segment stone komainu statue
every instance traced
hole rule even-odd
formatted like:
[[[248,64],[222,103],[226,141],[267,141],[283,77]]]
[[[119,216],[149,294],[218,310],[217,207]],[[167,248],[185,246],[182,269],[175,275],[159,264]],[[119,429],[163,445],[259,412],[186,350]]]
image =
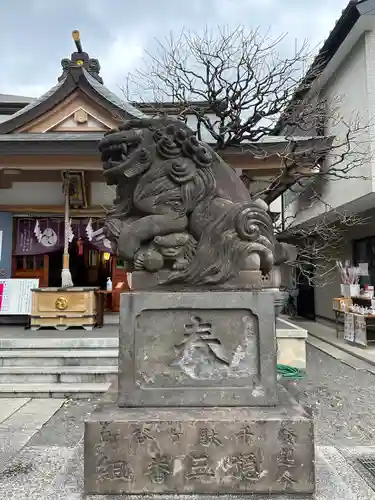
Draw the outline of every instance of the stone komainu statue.
[[[211,285],[233,280],[243,271],[260,271],[266,275],[274,264],[275,242],[272,222],[264,202],[252,200],[248,191],[233,169],[227,164],[207,145],[198,140],[192,130],[177,119],[131,119],[118,128],[108,132],[99,144],[107,184],[116,186],[116,197],[113,208],[108,214],[103,233],[111,242],[118,256],[126,260],[134,270],[153,272],[169,270],[165,282],[183,283],[193,285]]]

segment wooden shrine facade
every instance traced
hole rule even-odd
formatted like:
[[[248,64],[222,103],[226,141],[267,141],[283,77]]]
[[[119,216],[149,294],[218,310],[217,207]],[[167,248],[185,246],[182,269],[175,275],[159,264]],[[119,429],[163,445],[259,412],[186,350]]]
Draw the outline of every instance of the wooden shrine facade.
[[[101,221],[114,198],[113,190],[103,180],[101,163],[97,148],[98,142],[106,131],[116,127],[125,119],[145,117],[145,113],[153,113],[151,105],[148,111],[144,106],[136,107],[122,100],[105,86],[101,77],[99,62],[82,52],[74,52],[69,59],[62,60],[62,72],[56,85],[38,99],[15,99],[14,114],[9,113],[11,96],[7,96],[7,103],[2,103],[0,93],[0,118],[4,107],[5,119],[0,119],[0,276],[5,277],[20,277],[39,278],[41,286],[50,286],[56,261],[55,252],[35,253],[28,252],[23,255],[16,251],[19,234],[17,227],[21,220],[29,220],[32,228],[39,220],[62,219],[64,211],[63,174],[67,171],[75,174],[81,185],[75,200],[71,200],[71,219],[79,221]],[[280,136],[261,144],[250,144],[240,150],[225,150],[223,158],[248,179],[281,177],[285,166],[279,153],[286,148],[286,140]],[[93,248],[85,237],[75,237],[71,244],[87,270],[88,283],[95,281],[94,269],[106,262],[106,271],[112,279],[114,289],[120,283],[127,287],[126,270],[122,261],[102,249]],[[266,201],[271,202],[280,195],[280,185],[266,193]],[[315,139],[302,140],[302,148],[306,146],[306,141],[315,141]],[[285,175],[288,182],[284,189],[294,180]],[[118,309],[118,302],[115,298],[114,309]],[[168,111],[173,113],[173,106],[168,106]],[[300,146],[296,143],[294,150]]]

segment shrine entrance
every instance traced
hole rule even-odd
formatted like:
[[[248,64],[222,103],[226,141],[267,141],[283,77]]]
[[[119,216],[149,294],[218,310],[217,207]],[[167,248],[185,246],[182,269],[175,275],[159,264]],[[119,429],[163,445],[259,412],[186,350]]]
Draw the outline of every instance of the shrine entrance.
[[[107,278],[112,276],[111,265],[112,259],[109,253],[100,251],[92,247],[87,240],[80,240],[75,237],[69,246],[69,259],[70,269],[74,286],[94,286],[105,290],[106,286]],[[49,254],[49,279],[48,286],[53,287],[61,286],[61,275],[63,259],[63,251],[59,250]]]
[[[63,258],[64,218],[59,216],[41,218],[29,217],[14,217],[13,257],[12,262],[12,278],[39,278],[39,287],[60,287]],[[71,218],[71,240],[69,246],[70,268],[74,286],[94,286],[105,290],[108,276],[112,281],[111,310],[115,312],[119,312],[121,292],[128,290],[126,263],[110,254],[104,242],[89,241],[90,230],[98,230],[102,221],[85,218]]]
[[[14,218],[13,263],[12,278],[38,278],[41,287],[61,287],[61,274],[63,262],[64,217],[56,217],[34,218]],[[90,241],[90,234],[100,226],[100,221],[94,221],[84,218],[71,219],[70,228],[70,241],[69,246],[70,268],[75,286],[93,286],[105,288],[108,276],[112,278],[112,263],[113,259],[107,247],[102,242]]]

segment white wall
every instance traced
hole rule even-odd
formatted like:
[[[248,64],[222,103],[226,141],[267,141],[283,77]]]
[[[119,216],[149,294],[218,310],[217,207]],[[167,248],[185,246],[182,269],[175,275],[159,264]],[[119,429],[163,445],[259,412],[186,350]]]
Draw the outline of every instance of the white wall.
[[[315,311],[316,316],[326,319],[334,320],[335,316],[332,308],[333,298],[337,298],[340,297],[340,281],[338,273],[334,273],[332,277],[333,281],[321,287],[315,287],[314,291]]]
[[[201,140],[207,143],[214,143],[215,141],[209,131],[202,125],[201,126]],[[187,125],[194,131],[198,130],[197,129],[197,119],[195,115],[188,115],[187,118]],[[209,119],[212,124],[217,120],[217,117],[213,114],[209,114],[208,112],[205,116]]]
[[[270,211],[272,212],[276,212],[281,213],[282,209],[281,196],[278,197],[278,198],[273,201],[270,205]]]
[[[4,205],[8,204],[13,205],[59,205],[64,203],[64,196],[62,190],[62,183],[61,182],[13,182],[12,188],[6,189],[0,189],[0,204]]]
[[[374,59],[366,62],[366,57],[371,37],[371,44],[374,34],[365,34],[357,43],[337,71],[327,83],[321,94],[322,98],[327,99],[334,110],[331,114],[335,115],[336,119],[329,119],[326,125],[325,135],[335,137],[335,148],[330,154],[325,167],[329,167],[333,162],[337,162],[338,155],[345,149],[336,147],[345,141],[345,136],[347,129],[344,124],[352,122],[358,114],[363,127],[367,127],[370,120],[368,111],[367,68],[373,66]],[[352,165],[359,157],[362,163],[353,169],[341,179],[320,181],[314,184],[314,189],[322,201],[311,202],[313,191],[307,187],[287,209],[286,217],[296,214],[295,224],[300,224],[323,213],[339,207],[364,196],[372,192],[373,188],[372,171],[373,165],[365,151],[369,146],[370,137],[368,128],[357,133],[355,139],[351,141],[351,154],[347,157],[347,161],[340,164],[343,169],[349,161]]]
[[[367,80],[368,108],[369,129],[371,150],[372,170],[372,191],[375,192],[375,63],[375,28],[374,30],[366,32],[365,37],[366,42]]]
[[[12,188],[6,189],[0,189],[0,205],[64,205],[64,196],[62,190],[62,184],[60,180],[59,182],[14,182]],[[115,191],[113,186],[108,186],[103,182],[92,182],[90,190],[91,194],[89,201],[91,205],[102,206],[112,205],[115,197]]]

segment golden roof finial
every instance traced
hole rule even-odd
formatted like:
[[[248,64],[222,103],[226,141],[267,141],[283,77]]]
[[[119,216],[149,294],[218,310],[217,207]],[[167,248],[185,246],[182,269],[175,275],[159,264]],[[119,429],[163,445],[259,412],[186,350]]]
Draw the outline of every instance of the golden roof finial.
[[[77,30],[73,30],[72,33],[72,37],[74,41],[77,48],[77,50],[79,53],[83,52],[80,36],[80,32]]]

